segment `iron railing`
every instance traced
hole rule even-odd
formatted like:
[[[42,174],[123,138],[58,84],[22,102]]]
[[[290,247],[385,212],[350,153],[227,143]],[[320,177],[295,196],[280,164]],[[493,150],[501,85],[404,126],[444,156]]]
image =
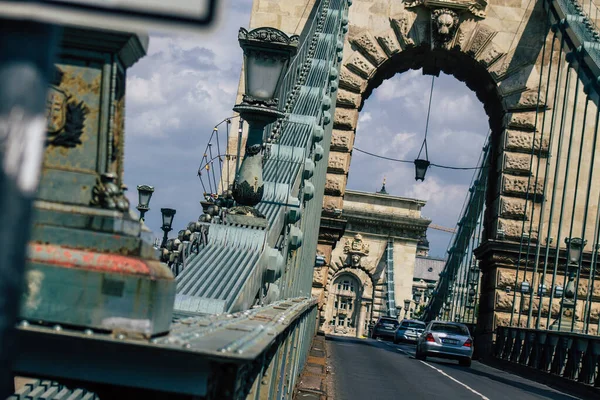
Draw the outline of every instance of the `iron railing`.
[[[497,332],[494,354],[497,358],[530,367],[549,374],[562,377],[582,384],[599,388],[597,394],[600,394],[600,337],[580,334],[552,332],[551,331],[511,327],[498,327]]]
[[[265,198],[257,207],[266,217],[261,226],[234,225],[227,221],[228,198],[223,192],[225,180],[230,183],[224,163],[239,160],[239,152],[233,156],[217,144],[218,132],[213,135],[214,145],[209,145],[201,167],[210,185],[205,186],[205,217],[190,223],[162,249],[157,249],[177,275],[177,293],[171,330],[166,336],[150,338],[129,335],[125,332],[103,332],[69,326],[39,324],[33,321],[21,321],[18,330],[23,348],[16,361],[14,373],[23,376],[39,376],[76,386],[72,388],[46,382],[29,385],[25,390],[86,390],[89,397],[112,398],[109,392],[119,386],[119,396],[159,393],[175,399],[190,396],[219,399],[266,398],[290,399],[297,378],[307,357],[308,348],[317,326],[316,300],[310,297],[323,195],[335,105],[341,49],[347,27],[348,0],[318,0],[315,4],[302,35],[298,54],[292,62],[282,87],[280,107],[287,113],[286,118],[266,130],[271,151],[264,164]],[[61,364],[46,361],[60,359]]]

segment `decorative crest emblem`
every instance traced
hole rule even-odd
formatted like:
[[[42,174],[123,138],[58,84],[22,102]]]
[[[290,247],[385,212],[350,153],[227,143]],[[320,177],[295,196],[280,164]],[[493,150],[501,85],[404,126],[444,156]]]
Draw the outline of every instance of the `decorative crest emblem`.
[[[67,94],[59,88],[54,86],[51,86],[48,91],[47,96],[47,108],[46,112],[47,120],[47,130],[49,134],[55,134],[62,130],[66,124],[67,110]]]
[[[344,247],[344,253],[348,254],[348,262],[345,264],[349,264],[354,267],[360,267],[361,258],[369,254],[369,244],[365,242],[360,234],[356,234],[352,240],[346,239]]]
[[[49,86],[46,102],[47,130],[48,138],[47,136],[46,145],[60,146],[65,147],[72,148],[82,143],[80,138],[83,133],[85,117],[88,112],[87,108],[82,101],[78,103],[72,100],[72,96],[60,87],[64,73],[59,68],[55,67],[55,76],[53,80],[53,85]]]

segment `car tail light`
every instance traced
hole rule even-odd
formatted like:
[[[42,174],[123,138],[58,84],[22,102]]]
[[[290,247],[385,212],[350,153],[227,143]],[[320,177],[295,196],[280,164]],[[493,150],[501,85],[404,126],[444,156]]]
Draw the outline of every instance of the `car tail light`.
[[[426,337],[426,341],[429,342],[435,342],[435,340],[432,334],[430,333],[428,333]]]
[[[467,339],[464,344],[463,346],[466,347],[472,347],[472,341],[471,339]]]

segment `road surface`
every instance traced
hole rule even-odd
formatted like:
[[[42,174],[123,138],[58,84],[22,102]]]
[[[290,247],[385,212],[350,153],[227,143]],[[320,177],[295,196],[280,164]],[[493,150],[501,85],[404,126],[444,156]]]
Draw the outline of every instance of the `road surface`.
[[[334,400],[406,399],[449,400],[455,399],[468,400],[527,400],[536,399],[573,400],[578,398],[560,392],[538,383],[490,367],[474,361],[470,368],[460,367],[456,361],[428,358],[426,362],[414,359],[415,345],[405,344],[396,345],[391,342],[337,337],[327,337],[327,345]]]

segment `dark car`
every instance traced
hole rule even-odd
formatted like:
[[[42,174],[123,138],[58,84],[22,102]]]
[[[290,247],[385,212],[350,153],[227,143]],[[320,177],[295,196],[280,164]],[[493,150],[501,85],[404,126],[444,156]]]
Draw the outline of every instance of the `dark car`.
[[[394,339],[394,343],[404,342],[402,341],[416,342],[418,338],[423,332],[425,329],[426,325],[424,322],[416,320],[403,320],[397,330]]]
[[[380,317],[377,322],[373,329],[372,337],[373,339],[384,338],[394,339],[396,330],[399,326],[399,322],[396,318],[392,317]]]

